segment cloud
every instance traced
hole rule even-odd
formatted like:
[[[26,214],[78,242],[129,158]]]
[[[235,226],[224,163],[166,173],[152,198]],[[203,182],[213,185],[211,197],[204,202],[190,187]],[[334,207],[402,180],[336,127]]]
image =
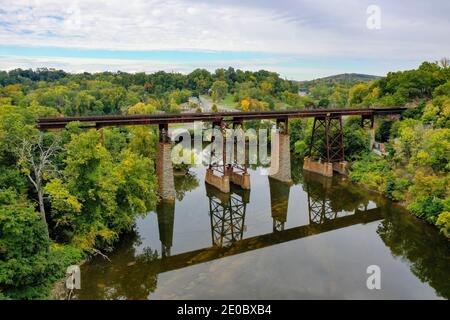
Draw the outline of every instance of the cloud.
[[[371,2],[351,0],[344,2],[335,0],[321,1],[304,0],[300,1],[190,1],[128,0],[125,6],[123,1],[114,0],[104,1],[72,1],[44,0],[19,0],[6,4],[6,0],[2,0],[0,15],[0,44],[61,46],[65,47],[140,50],[171,50],[189,49],[208,50],[255,51],[309,55],[356,56],[398,56],[410,58],[438,57],[450,51],[450,42],[443,41],[450,26],[450,22],[445,15],[450,5],[445,1],[430,1],[428,5],[420,1],[409,1],[407,6],[387,1],[378,1],[382,14],[382,29],[376,31],[366,29],[366,8]]]
[[[70,1],[48,0],[0,0],[0,46],[43,47],[91,50],[110,50],[144,51],[161,50],[185,52],[191,51],[236,52],[264,53],[276,60],[283,60],[286,56],[299,60],[327,59],[337,64],[334,68],[330,63],[325,69],[318,64],[299,67],[280,63],[262,63],[259,58],[249,57],[242,61],[231,59],[224,61],[194,63],[181,59],[172,64],[152,61],[142,61],[140,68],[136,61],[111,61],[110,57],[97,57],[96,61],[64,59],[67,55],[45,59],[47,62],[80,71],[84,68],[91,70],[102,68],[127,70],[136,67],[141,71],[159,66],[166,70],[186,70],[194,66],[210,68],[214,65],[231,65],[235,63],[252,69],[258,66],[266,66],[288,77],[315,77],[340,70],[350,72],[366,72],[382,74],[391,68],[415,67],[420,61],[437,59],[450,55],[450,42],[446,41],[450,23],[447,14],[450,10],[450,2],[442,0],[421,1],[417,0],[408,1],[408,5],[395,1],[349,0],[345,1],[281,0],[277,1],[261,0],[166,0],[120,0],[74,0]],[[25,50],[22,54],[16,54],[7,61],[2,61],[1,65],[40,65],[44,58],[33,56]],[[381,30],[370,30],[366,28],[367,8],[372,3],[379,5],[381,12]],[[343,61],[350,59],[367,59],[376,62],[358,69],[349,68]]]

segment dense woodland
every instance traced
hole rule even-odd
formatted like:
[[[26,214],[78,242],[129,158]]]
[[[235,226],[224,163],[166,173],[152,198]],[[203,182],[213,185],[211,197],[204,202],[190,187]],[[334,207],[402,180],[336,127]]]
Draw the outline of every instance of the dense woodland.
[[[353,163],[350,175],[352,179],[405,204],[412,213],[439,227],[444,234],[450,237],[450,152],[450,68],[444,59],[441,64],[425,62],[416,70],[389,73],[386,77],[355,80],[314,81],[307,84],[305,96],[299,95],[298,91],[305,88],[304,84],[283,79],[276,73],[261,70],[256,72],[220,68],[214,72],[198,69],[188,74],[158,72],[151,74],[117,72],[70,74],[60,70],[14,70],[0,73],[0,298],[26,299],[47,297],[55,281],[63,276],[67,267],[91,255],[108,253],[122,234],[133,228],[135,218],[154,209],[157,202],[154,164],[157,135],[155,128],[144,126],[83,130],[74,122],[62,131],[41,133],[35,127],[37,117],[67,115],[133,114],[163,112],[181,112],[181,105],[188,102],[189,97],[203,95],[218,103],[228,98],[240,110],[260,110],[408,105],[412,108],[403,114],[401,121],[383,120],[377,123],[376,140],[385,143],[390,154],[383,158],[370,153],[369,132],[361,128],[359,119],[349,117],[345,122],[345,148],[347,160]],[[290,121],[292,150],[299,156],[306,155],[311,127],[310,120]]]

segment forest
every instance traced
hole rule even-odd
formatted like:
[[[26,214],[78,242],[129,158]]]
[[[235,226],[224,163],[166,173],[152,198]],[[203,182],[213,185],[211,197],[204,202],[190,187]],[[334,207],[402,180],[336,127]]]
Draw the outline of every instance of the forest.
[[[151,74],[114,72],[72,74],[51,69],[0,71],[0,299],[30,299],[47,298],[55,282],[63,277],[67,267],[95,255],[103,255],[112,249],[120,236],[133,228],[135,218],[155,209],[158,200],[154,163],[157,138],[156,128],[143,126],[83,130],[73,122],[65,130],[42,133],[36,129],[37,117],[56,116],[127,114],[144,114],[160,112],[182,113],[181,105],[188,103],[190,97],[205,96],[218,103],[227,99],[238,109],[248,111],[313,108],[409,106],[399,122],[383,119],[376,123],[375,141],[385,143],[388,153],[384,158],[371,153],[369,131],[360,127],[360,119],[350,117],[345,120],[345,156],[352,164],[349,178],[404,204],[415,215],[440,229],[446,236],[450,237],[450,69],[447,59],[437,62],[424,62],[417,69],[390,73],[380,78],[365,78],[360,81],[315,81],[308,84],[306,95],[298,95],[303,84],[281,78],[277,73],[261,70],[257,72],[218,68],[214,73],[200,68],[188,74],[157,72]],[[311,120],[295,120],[290,122],[291,143],[294,154],[299,157],[306,155],[312,126]]]

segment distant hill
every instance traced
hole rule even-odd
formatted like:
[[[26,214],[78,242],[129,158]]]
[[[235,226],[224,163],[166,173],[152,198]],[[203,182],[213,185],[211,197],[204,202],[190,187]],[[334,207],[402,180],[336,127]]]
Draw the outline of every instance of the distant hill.
[[[328,85],[337,84],[341,84],[351,86],[355,84],[361,82],[365,82],[379,79],[382,77],[372,75],[353,73],[346,73],[311,80],[303,81],[298,81],[300,89],[306,90],[310,87],[314,85],[323,84]]]

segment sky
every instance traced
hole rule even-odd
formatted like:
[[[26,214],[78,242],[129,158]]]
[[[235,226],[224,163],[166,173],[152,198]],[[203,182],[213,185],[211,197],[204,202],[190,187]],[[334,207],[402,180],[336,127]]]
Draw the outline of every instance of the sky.
[[[388,72],[415,68],[423,61],[433,61],[450,56],[450,0],[379,0],[276,0],[120,0],[0,0],[0,70],[47,67],[61,69],[71,72],[125,71],[130,72],[152,72],[160,70],[187,73],[196,68],[216,69],[230,66],[247,70],[265,69],[276,72],[288,79],[304,80],[342,73],[358,73],[384,75]]]

